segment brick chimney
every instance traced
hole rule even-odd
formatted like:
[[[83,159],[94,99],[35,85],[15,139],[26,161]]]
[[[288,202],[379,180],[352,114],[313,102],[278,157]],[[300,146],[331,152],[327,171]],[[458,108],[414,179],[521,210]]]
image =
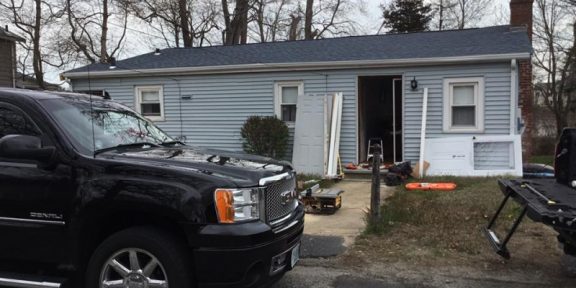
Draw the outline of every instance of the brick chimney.
[[[523,156],[523,160],[526,162],[530,161],[533,151],[533,132],[534,128],[533,107],[533,88],[532,83],[533,79],[532,64],[530,59],[518,60],[519,85],[519,89],[518,93],[522,116],[525,124],[525,129],[522,136]],[[512,29],[517,29],[519,28],[526,29],[530,41],[532,41],[533,17],[533,4],[534,0],[510,0],[510,6],[511,18],[510,25]]]
[[[534,0],[511,0],[510,5],[511,18],[510,25],[513,27],[524,27],[527,29],[529,37],[532,41],[533,17],[533,4]]]

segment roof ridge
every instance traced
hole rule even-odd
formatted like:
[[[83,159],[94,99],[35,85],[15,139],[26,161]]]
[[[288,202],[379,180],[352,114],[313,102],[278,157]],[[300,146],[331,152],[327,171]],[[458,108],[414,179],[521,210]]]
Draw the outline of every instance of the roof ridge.
[[[221,44],[210,46],[188,47],[174,47],[162,49],[160,51],[169,50],[198,50],[215,48],[241,47],[259,45],[277,45],[287,43],[304,43],[326,41],[331,41],[345,39],[351,39],[366,38],[377,37],[381,38],[385,37],[421,34],[433,34],[457,32],[480,30],[484,30],[498,28],[510,27],[510,25],[494,25],[496,26],[476,27],[460,29],[436,30],[407,32],[360,35],[351,35],[340,37],[334,37],[313,39],[286,40],[270,42],[255,42],[236,45],[227,45]]]

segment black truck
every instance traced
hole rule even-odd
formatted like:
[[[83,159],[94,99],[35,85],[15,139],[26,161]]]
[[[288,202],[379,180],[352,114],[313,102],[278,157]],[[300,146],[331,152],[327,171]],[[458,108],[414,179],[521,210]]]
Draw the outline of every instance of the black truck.
[[[487,238],[497,253],[507,259],[511,257],[507,245],[523,218],[527,216],[534,221],[540,222],[553,228],[558,234],[558,240],[567,255],[576,256],[576,128],[565,128],[556,147],[554,166],[555,179],[507,179],[499,180],[499,186],[505,197],[497,211],[484,231]],[[503,238],[498,236],[494,229],[497,220],[509,199],[516,201],[521,207],[521,213]]]
[[[304,225],[304,210],[296,192],[295,172],[289,163],[264,157],[192,147],[173,139],[152,123],[124,105],[97,97],[73,93],[32,91],[0,88],[0,272],[0,287],[37,287],[112,288],[262,287],[274,282],[295,265],[299,258],[300,240]]]

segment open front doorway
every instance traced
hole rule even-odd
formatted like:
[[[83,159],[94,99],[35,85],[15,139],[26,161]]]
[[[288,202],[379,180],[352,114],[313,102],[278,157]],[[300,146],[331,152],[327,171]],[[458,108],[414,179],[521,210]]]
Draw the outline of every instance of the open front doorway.
[[[368,160],[368,146],[371,138],[373,143],[380,141],[375,139],[381,139],[383,144],[383,155],[384,163],[388,163],[399,162],[403,160],[402,133],[403,122],[402,105],[403,93],[402,76],[363,76],[358,78],[358,121],[359,137],[358,141],[359,161],[361,163]]]

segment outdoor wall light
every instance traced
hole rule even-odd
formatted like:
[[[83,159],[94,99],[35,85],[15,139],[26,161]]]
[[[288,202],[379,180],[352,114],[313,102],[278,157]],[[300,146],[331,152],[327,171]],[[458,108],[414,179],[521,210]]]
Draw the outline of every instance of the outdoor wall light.
[[[418,83],[415,77],[414,76],[413,80],[410,81],[412,90],[416,90],[418,87]]]

